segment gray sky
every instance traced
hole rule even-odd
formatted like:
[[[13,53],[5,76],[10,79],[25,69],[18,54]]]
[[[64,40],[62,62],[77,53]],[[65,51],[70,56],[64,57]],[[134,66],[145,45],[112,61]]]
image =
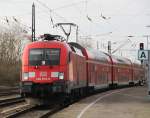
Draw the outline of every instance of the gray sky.
[[[71,22],[76,23],[79,27],[79,35],[82,36],[91,35],[93,41],[99,40],[99,46],[102,50],[106,50],[103,47],[107,45],[107,41],[110,40],[117,43],[113,44],[113,49],[117,48],[119,45],[127,40],[129,35],[133,35],[135,37],[130,38],[131,42],[127,43],[127,45],[122,48],[122,51],[116,53],[120,54],[123,53],[123,56],[136,56],[136,53],[131,51],[130,52],[125,49],[133,50],[138,48],[138,43],[142,41],[146,43],[146,37],[142,36],[145,35],[150,34],[150,28],[144,27],[150,24],[150,0],[86,0],[37,0],[0,0],[0,20],[1,18],[0,24],[4,23],[4,20],[6,16],[11,20],[14,15],[18,20],[22,23],[30,27],[31,25],[31,6],[34,1],[36,8],[36,28],[37,34],[50,33],[61,33],[61,31],[55,28],[55,29],[52,28],[52,24],[50,20],[50,11],[46,8],[41,5],[38,1],[40,1],[47,5],[51,10],[52,8],[51,15],[54,23],[63,22]],[[72,41],[74,38],[75,30],[73,30]],[[90,22],[87,17],[87,15],[91,20]],[[102,16],[106,17],[106,19],[103,19]]]

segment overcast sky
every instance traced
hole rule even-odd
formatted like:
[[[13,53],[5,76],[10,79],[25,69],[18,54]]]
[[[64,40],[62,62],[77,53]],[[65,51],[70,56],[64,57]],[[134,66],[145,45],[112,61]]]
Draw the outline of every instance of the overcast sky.
[[[52,23],[50,19],[50,14],[52,19],[54,23],[65,22],[73,22],[79,26],[79,36],[85,36],[90,35],[94,41],[98,40],[100,44],[99,43],[100,48],[105,48],[103,47],[107,45],[107,41],[110,40],[113,42],[118,42],[113,44],[114,49],[127,40],[129,35],[135,36],[130,39],[128,45],[124,47],[124,53],[122,48],[121,54],[122,52],[125,57],[129,53],[125,52],[126,48],[130,47],[130,50],[138,48],[138,43],[141,41],[146,41],[146,37],[142,36],[150,34],[150,28],[145,27],[150,25],[150,0],[86,0],[31,0],[0,0],[0,17],[1,21],[0,23],[4,22],[5,17],[12,20],[13,15],[17,19],[23,24],[31,28],[31,6],[34,1],[36,8],[36,34],[51,33],[57,33],[57,32],[61,33],[61,31],[55,28],[54,30],[52,27]],[[136,56],[135,52],[129,51],[132,56]],[[49,9],[43,6],[40,1],[46,5]],[[73,30],[74,35],[76,30]],[[52,9],[51,14],[50,9]]]

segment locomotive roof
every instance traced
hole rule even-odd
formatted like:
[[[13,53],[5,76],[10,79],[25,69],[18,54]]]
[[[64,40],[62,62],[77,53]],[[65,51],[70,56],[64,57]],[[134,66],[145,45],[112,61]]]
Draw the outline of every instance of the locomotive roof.
[[[29,44],[28,43],[28,47],[32,47],[30,48],[35,47],[41,48],[40,47],[52,45],[55,46],[61,46],[65,47],[70,50],[71,50],[67,43],[55,40],[51,41],[36,41]]]

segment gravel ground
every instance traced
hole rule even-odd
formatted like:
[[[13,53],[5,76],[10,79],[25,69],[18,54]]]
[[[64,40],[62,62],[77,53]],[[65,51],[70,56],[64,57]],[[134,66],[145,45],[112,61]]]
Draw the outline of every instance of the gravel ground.
[[[150,98],[147,94],[147,88],[146,86],[140,87],[141,86],[137,87],[127,88],[120,90],[116,90],[110,91],[103,93],[98,94],[79,101],[78,103],[73,104],[50,117],[51,118],[150,118]]]

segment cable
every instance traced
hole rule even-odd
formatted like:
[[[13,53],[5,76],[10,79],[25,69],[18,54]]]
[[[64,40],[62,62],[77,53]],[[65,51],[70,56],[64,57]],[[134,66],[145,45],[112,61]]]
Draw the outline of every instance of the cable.
[[[59,7],[54,9],[50,9],[47,5],[42,2],[38,0],[36,0],[37,2],[45,8],[49,10],[50,14],[49,13],[50,17],[51,23],[54,28],[54,21],[51,14],[53,13],[57,16],[58,16],[66,22],[68,21],[65,17],[61,16],[57,13],[54,11],[57,10],[67,7],[76,6],[78,4],[80,4],[86,1],[82,1],[74,3],[73,3]],[[80,31],[81,31],[81,30],[80,29]]]
[[[52,11],[54,13],[59,17],[65,21],[67,21],[65,17],[63,17],[57,13],[55,12],[53,11],[55,10],[50,9],[47,5],[42,2],[38,0],[36,0],[37,2],[45,8],[49,10],[50,14]]]
[[[56,10],[60,10],[61,9],[70,7],[75,6],[82,3],[85,3],[85,0],[82,1],[69,4],[56,8],[52,9],[52,11]]]

